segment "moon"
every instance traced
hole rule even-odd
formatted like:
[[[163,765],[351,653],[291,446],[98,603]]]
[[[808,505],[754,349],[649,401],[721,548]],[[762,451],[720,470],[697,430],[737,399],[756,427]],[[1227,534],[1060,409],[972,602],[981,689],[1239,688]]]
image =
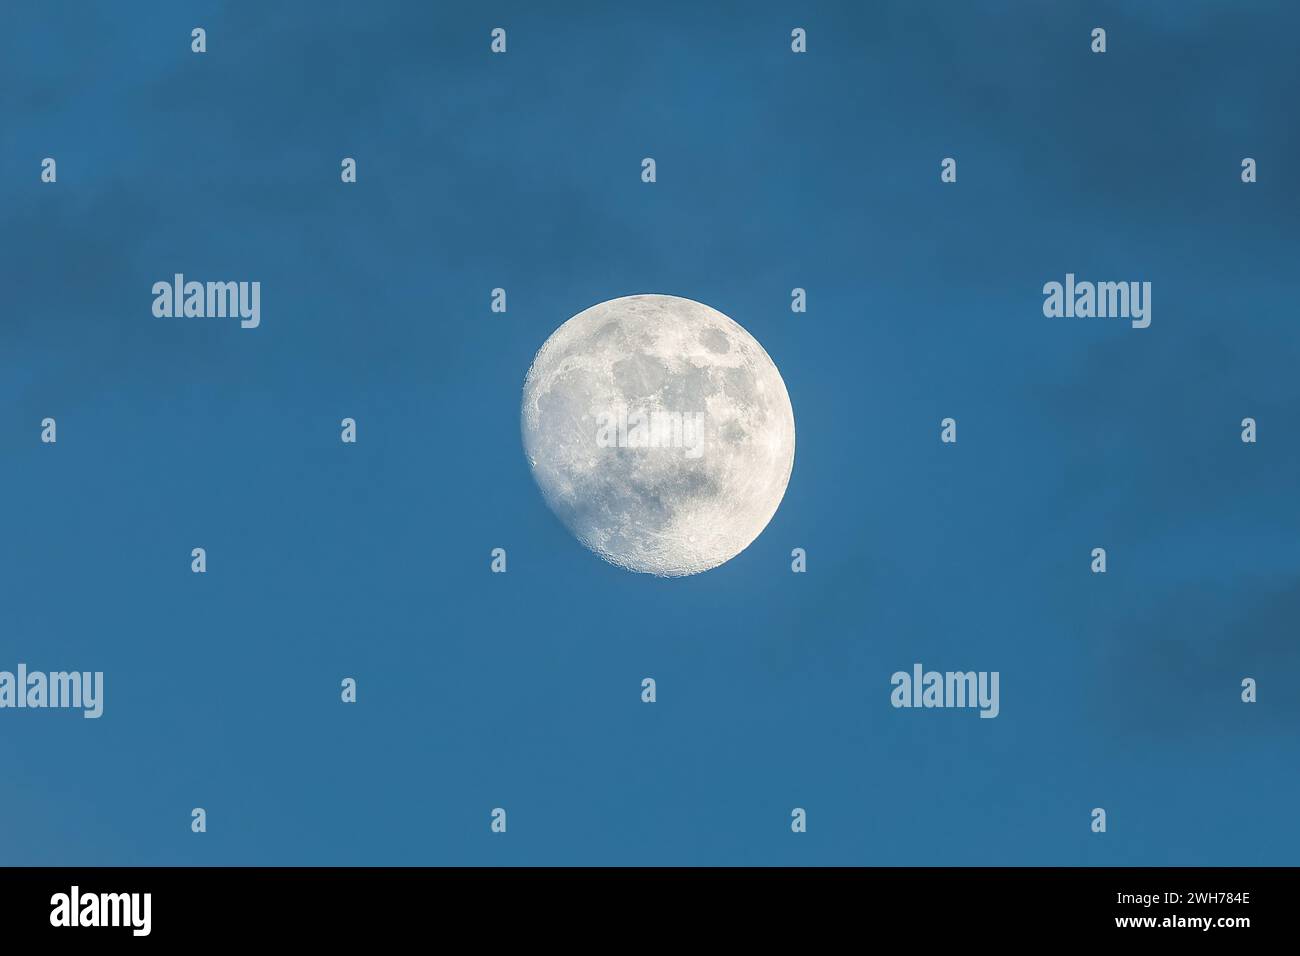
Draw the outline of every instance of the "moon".
[[[680,577],[709,570],[737,556],[763,531],[781,503],[793,469],[796,427],[787,388],[776,366],[760,344],[734,320],[707,305],[682,297],[653,294],[614,298],[581,311],[556,329],[537,353],[522,387],[521,431],[525,455],[546,503],[581,543],[614,566],[664,577]]]

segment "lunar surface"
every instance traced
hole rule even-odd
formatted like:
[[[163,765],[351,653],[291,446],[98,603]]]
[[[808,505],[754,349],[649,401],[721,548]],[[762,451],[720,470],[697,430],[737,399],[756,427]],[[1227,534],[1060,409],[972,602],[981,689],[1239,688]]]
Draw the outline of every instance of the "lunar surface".
[[[521,421],[524,452],[547,504],[581,542],[604,559],[620,567],[661,576],[683,576],[711,569],[739,554],[763,531],[781,502],[793,469],[795,422],[785,383],[768,354],[744,328],[718,311],[689,299],[666,295],[636,295],[602,302],[576,315],[554,332],[538,352],[524,382]]]

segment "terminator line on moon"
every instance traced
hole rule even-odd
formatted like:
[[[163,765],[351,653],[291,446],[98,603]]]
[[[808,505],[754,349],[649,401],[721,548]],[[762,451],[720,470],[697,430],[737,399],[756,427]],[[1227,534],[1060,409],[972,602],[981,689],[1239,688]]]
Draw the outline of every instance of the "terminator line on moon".
[[[790,399],[780,373],[762,346],[741,326],[718,311],[690,299],[666,295],[637,295],[608,300],[579,313],[555,331],[538,352],[524,382],[521,420],[523,446],[533,474],[549,507],[581,542],[604,559],[623,568],[670,578],[712,569],[742,552],[766,527],[783,498],[794,465],[795,429]],[[617,416],[620,440],[638,412],[648,419],[686,421],[686,442],[643,443],[605,440],[616,431],[607,425]],[[702,427],[702,434],[691,435],[693,421]]]

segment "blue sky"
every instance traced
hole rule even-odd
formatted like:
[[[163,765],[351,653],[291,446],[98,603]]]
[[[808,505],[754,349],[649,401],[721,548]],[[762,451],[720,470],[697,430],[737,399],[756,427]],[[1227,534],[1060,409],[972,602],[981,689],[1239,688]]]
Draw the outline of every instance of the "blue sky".
[[[0,668],[104,670],[105,714],[0,710],[0,864],[1285,864],[1297,862],[1299,611],[1295,295],[1298,206],[1288,166],[1300,152],[1293,42],[1300,15],[1287,3],[723,4],[241,4],[153,2],[118,11],[71,4],[8,3],[0,14],[0,280]],[[784,374],[799,431],[794,473],[782,507],[755,544],[723,567],[689,579],[657,580],[604,565],[569,536],[535,490],[519,445],[519,391],[532,354],[561,322],[596,302],[641,291],[690,296],[734,317],[760,341]],[[1001,715],[892,709],[889,675],[918,661],[928,668],[1001,672]],[[262,324],[153,318],[151,287],[173,275],[262,282]],[[1043,317],[1041,287],[1065,276],[1153,283],[1152,324]],[[338,702],[341,677],[359,680],[359,703]],[[488,54],[492,27],[508,29],[508,54]],[[508,548],[509,573],[488,572],[492,547]],[[1241,677],[1259,680],[1259,703],[1239,702]],[[358,159],[359,182],[339,183],[341,157]],[[43,417],[58,419],[58,445],[38,442]],[[958,419],[958,445],[938,442],[943,417]],[[209,573],[190,574],[191,548],[207,548]],[[808,573],[790,574],[790,548],[807,548]],[[1108,548],[1108,574],[1087,571],[1095,546]],[[1108,28],[1108,53],[1088,51],[1093,26]],[[489,312],[491,288],[508,289],[508,314]],[[1242,417],[1258,419],[1259,443],[1239,442]],[[190,53],[191,27],[208,29],[208,53]],[[355,447],[337,438],[343,416],[359,422]],[[808,30],[808,54],[789,52],[792,27]],[[1259,183],[1240,183],[1243,156],[1259,161]],[[208,833],[190,833],[190,808],[208,810]],[[507,835],[488,832],[495,806],[509,811]],[[657,678],[659,702],[640,703],[642,677]],[[958,183],[939,183],[944,156],[958,159]],[[58,183],[38,181],[44,156],[58,159]],[[808,313],[789,312],[794,286],[808,289]],[[808,809],[808,833],[789,832],[794,806]],[[1108,833],[1088,831],[1095,806],[1108,809]],[[658,183],[640,182],[642,157],[657,159]]]

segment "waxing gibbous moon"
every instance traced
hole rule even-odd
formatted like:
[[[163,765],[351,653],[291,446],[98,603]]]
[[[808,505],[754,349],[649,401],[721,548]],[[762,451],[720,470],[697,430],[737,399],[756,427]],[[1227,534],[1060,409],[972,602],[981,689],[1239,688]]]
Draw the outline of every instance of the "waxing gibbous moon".
[[[733,319],[697,301],[669,295],[636,295],[604,301],[572,317],[550,336],[535,357],[524,382],[521,421],[524,452],[548,506],[583,544],[616,566],[661,576],[684,576],[714,568],[741,553],[766,527],[783,498],[793,467],[796,425],[783,378],[762,346]]]

